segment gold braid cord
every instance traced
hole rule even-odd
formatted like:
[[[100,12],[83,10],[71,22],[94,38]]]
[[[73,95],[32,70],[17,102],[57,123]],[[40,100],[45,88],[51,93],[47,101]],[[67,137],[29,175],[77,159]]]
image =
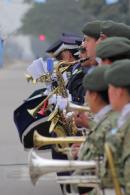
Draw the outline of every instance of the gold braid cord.
[[[108,143],[106,143],[105,146],[105,152],[108,160],[108,164],[110,168],[111,173],[114,186],[116,194],[117,195],[122,195],[121,189],[118,178],[116,170],[114,163],[112,152],[110,147]]]

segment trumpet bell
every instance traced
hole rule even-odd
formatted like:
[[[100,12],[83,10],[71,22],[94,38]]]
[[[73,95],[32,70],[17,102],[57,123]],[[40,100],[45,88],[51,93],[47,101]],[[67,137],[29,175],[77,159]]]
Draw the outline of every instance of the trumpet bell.
[[[40,173],[40,169],[36,169],[36,167],[35,169],[33,168],[38,166],[37,163],[38,160],[40,164],[40,157],[36,156],[37,155],[33,152],[31,152],[29,158],[29,163],[28,161],[29,167],[29,175],[32,183],[34,186],[41,175],[42,177],[41,171]],[[36,160],[37,158],[37,161]]]
[[[29,114],[33,117],[37,117],[36,116],[40,110],[43,106],[46,101],[48,101],[48,100],[53,94],[57,92],[58,88],[58,87],[54,89],[42,102],[34,108],[33,109],[29,109],[27,110]],[[48,107],[49,107],[49,106],[48,105]],[[49,121],[49,120],[48,119],[48,121]]]
[[[55,160],[47,159],[40,157],[33,151],[32,150],[29,156],[29,171],[31,182],[35,185],[40,177],[46,174],[57,172],[68,171],[79,170],[86,169],[91,170],[95,170],[97,169],[97,165],[96,161],[77,161],[71,160],[73,161],[63,160]]]
[[[31,116],[35,118],[36,115],[35,114],[36,109],[35,108],[33,109],[29,109],[27,110],[30,115]]]
[[[77,105],[71,102],[69,102],[68,105],[68,109],[81,111],[86,112],[90,112],[90,107],[86,106],[83,106]]]

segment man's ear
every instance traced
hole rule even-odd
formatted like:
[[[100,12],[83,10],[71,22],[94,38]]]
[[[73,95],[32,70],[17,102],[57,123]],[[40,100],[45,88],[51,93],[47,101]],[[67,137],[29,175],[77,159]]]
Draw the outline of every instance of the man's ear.
[[[126,89],[121,88],[117,88],[116,92],[114,93],[116,93],[118,97],[122,97],[123,93],[124,95],[124,90]]]
[[[98,96],[99,95],[95,92],[92,92],[92,96],[95,101],[97,100]]]
[[[103,40],[105,40],[107,37],[108,36],[102,33],[100,35],[100,39]]]
[[[96,42],[96,45],[101,44],[99,43],[107,38],[107,36],[105,34],[101,33],[99,38]]]

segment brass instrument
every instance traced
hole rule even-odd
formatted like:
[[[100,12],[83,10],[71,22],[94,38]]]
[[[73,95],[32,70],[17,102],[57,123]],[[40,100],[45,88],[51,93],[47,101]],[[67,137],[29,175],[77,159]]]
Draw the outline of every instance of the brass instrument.
[[[45,98],[39,105],[32,109],[29,109],[27,110],[29,114],[33,117],[35,117],[39,111],[42,107],[45,101],[47,101],[51,96],[57,92],[58,88],[56,88]]]
[[[34,79],[31,75],[27,74],[25,74],[25,76],[28,82],[32,81],[32,83],[41,82],[50,82],[51,80],[51,74],[49,73],[43,73],[38,79]],[[72,66],[74,64],[82,62],[81,63],[84,61],[88,60],[90,58],[82,58],[84,59],[76,60],[71,62],[63,61],[60,62],[60,67],[61,65],[65,65],[65,66],[60,68],[61,73],[65,72],[69,67],[70,66]]]
[[[77,126],[76,128],[75,122],[73,118],[69,118],[69,120],[66,119],[63,113],[63,111],[60,111],[56,106],[54,110],[50,115],[48,121],[50,121],[51,119],[50,132],[54,131],[57,135],[59,137],[67,136],[71,135],[72,136],[76,135],[77,131]],[[71,66],[74,64],[78,63],[80,61],[75,61],[71,62],[61,61],[56,66],[56,71],[58,86],[54,91],[49,94],[48,97],[43,100],[36,108],[27,111],[34,117],[35,117],[43,105],[45,101],[49,99],[54,93],[56,93],[61,96],[65,98],[69,97],[68,96],[67,89],[66,89],[64,80],[62,74],[65,71]],[[80,110],[88,111],[89,109],[88,107],[84,107],[86,108],[77,105],[71,104],[73,103],[68,103],[68,108],[74,109],[74,107],[75,107]],[[68,144],[63,143],[62,142],[61,147],[68,147]],[[62,67],[60,67],[64,65],[66,66]]]
[[[90,117],[91,118],[92,118],[92,114],[89,107],[87,106],[83,106],[77,105],[71,102],[68,102],[68,104],[66,110],[68,111],[72,111],[70,112],[77,110],[77,111],[88,112],[88,113]],[[51,133],[54,129],[60,118],[60,116],[58,114],[58,109],[56,106],[54,110],[49,116],[48,121],[52,121],[49,131]]]
[[[57,93],[55,92],[59,89],[58,88],[54,88],[56,89],[50,93],[48,97],[42,101],[39,105],[32,109],[28,109],[29,114],[34,117],[36,116],[38,112],[41,108],[46,100],[47,100],[55,93]],[[71,102],[68,102],[68,104],[67,109],[70,110],[75,110],[79,111],[88,112],[90,113],[91,112],[89,107],[87,106],[83,106],[77,105]],[[53,112],[49,117],[48,121],[50,121],[53,117],[55,115]],[[56,110],[55,111],[56,113]]]
[[[80,63],[84,61],[88,60],[88,58],[83,58],[85,59],[82,59],[71,62],[62,61],[57,64],[56,67],[56,73],[58,80],[57,79],[58,85],[58,95],[62,96],[64,98],[68,98],[68,92],[66,88],[64,79],[63,78],[63,72],[67,71],[69,67],[70,68],[73,65],[77,63]],[[72,136],[76,135],[78,130],[77,131],[77,127],[74,120],[74,117],[70,117],[69,120],[66,119],[63,113],[63,111],[58,110],[50,115],[54,117],[51,118],[53,118],[52,120],[52,125],[56,121],[55,118],[56,117],[57,119],[57,116],[60,122],[61,120],[61,122],[65,128],[70,134]],[[73,103],[68,103],[68,108],[70,107],[71,109],[75,107],[75,108],[83,110],[83,107],[77,105],[71,104]],[[89,110],[89,111],[91,110],[85,107],[84,110],[84,111]],[[53,123],[53,119],[54,119],[55,121]]]
[[[90,108],[91,107],[86,106],[82,106],[72,103],[73,102],[68,102],[67,108],[66,109],[70,111],[74,111],[75,110],[85,112],[91,113]],[[51,121],[57,113],[58,112],[58,108],[56,106],[54,110],[49,116],[48,121]]]
[[[71,62],[67,62],[67,61],[62,61],[60,63],[58,63],[59,64],[59,67],[58,68],[60,68],[60,71],[62,73],[69,69],[68,68],[75,64],[74,64],[83,63],[84,61],[86,61],[90,59],[89,57],[86,57],[86,58],[82,58],[83,59],[76,60]],[[64,67],[60,67],[61,65],[66,65]],[[67,65],[67,66],[66,66]]]
[[[62,77],[61,74],[62,73],[65,71],[71,66],[81,61],[77,60],[78,61],[69,62],[63,61],[59,62],[56,66],[57,67],[56,69],[58,77],[59,78],[57,79],[62,78],[59,82],[60,82],[58,87],[53,90],[48,96],[46,99],[41,102],[38,106],[33,109],[28,109],[29,114],[34,117],[36,116],[38,112],[42,107],[45,101],[49,99],[52,95],[56,93],[61,94],[61,91],[65,90],[65,86],[63,86],[64,82]],[[26,74],[27,81],[33,81],[33,83],[36,83],[36,79],[35,81],[31,76]],[[64,67],[62,67],[60,66],[63,65],[68,65]],[[87,58],[85,59],[81,59],[83,60],[87,60]],[[41,80],[42,78],[43,77],[45,76],[41,76]],[[60,89],[59,87],[60,85]]]
[[[86,106],[82,106],[75,104],[71,102],[68,102],[68,104],[67,109],[70,110],[75,110],[85,112],[90,112],[90,107]]]
[[[39,178],[44,175],[50,173],[54,172],[69,171],[78,170],[76,171],[82,170],[86,170],[90,173],[92,172],[94,173],[95,171],[95,177],[92,179],[97,179],[96,175],[97,171],[97,162],[95,161],[81,161],[75,160],[77,161],[71,160],[73,161],[63,160],[56,160],[46,159],[39,156],[33,151],[32,150],[29,156],[29,170],[30,178],[33,184],[35,185]],[[89,180],[91,175],[92,176],[94,174],[89,174],[88,177]]]
[[[31,75],[27,74],[25,74],[25,75],[27,82],[33,82],[31,83],[35,84],[39,82],[43,83],[44,81],[46,83],[51,82],[51,74],[47,73],[45,75],[44,73],[41,77],[40,75],[40,78],[34,79]]]
[[[73,65],[79,63],[81,63],[89,59],[88,57],[86,58],[82,58],[84,59],[77,60],[70,62],[64,61],[60,61],[56,66],[56,72],[58,83],[59,88],[59,92],[58,94],[64,97],[67,97],[68,96],[64,81],[63,76],[62,78],[62,74],[66,71]]]
[[[94,115],[93,114],[91,111],[90,107],[85,105],[82,106],[80,105],[75,104],[71,102],[68,102],[67,109],[66,107],[67,111],[71,111],[71,112],[75,111],[82,112],[87,112],[88,118],[91,120],[93,120]]]
[[[44,74],[39,78],[35,81],[38,82],[39,82],[43,83],[43,82],[47,83],[51,82],[51,74],[47,73],[45,74]]]
[[[52,160],[46,159],[40,157],[34,152],[35,151],[31,152],[29,159],[29,171],[31,180],[34,186],[40,177],[45,175],[46,174],[54,172],[67,171],[77,171],[77,173],[81,173],[83,172],[88,174],[82,178],[82,175],[75,175],[64,177],[65,176],[61,177],[60,175],[58,182],[64,184],[75,184],[78,186],[83,186],[92,187],[96,188],[97,186],[99,187],[101,181],[99,180],[98,175],[98,162],[96,161],[90,160],[92,161],[78,161],[70,160],[72,161],[64,160]],[[119,183],[113,159],[112,152],[109,145],[107,144],[105,144],[105,151],[111,171],[113,181],[116,193],[116,195],[122,195],[121,189]]]
[[[34,79],[31,75],[27,74],[25,74],[25,75],[27,82],[33,82],[31,83],[36,84],[38,82],[51,82],[51,74],[47,73],[42,75],[37,79]],[[80,61],[76,61],[70,62],[62,61],[58,64],[61,66],[62,65],[66,65],[67,63],[67,66],[61,67],[60,70],[61,73],[65,72],[69,67],[68,66],[68,65],[71,66],[74,64],[79,62]]]
[[[52,122],[50,127],[50,131],[54,130],[56,133],[58,135],[56,126],[58,122],[60,122],[62,126],[63,124],[64,130],[62,127],[61,129],[63,132],[63,136],[64,134],[64,133],[69,132],[65,135],[76,135],[77,131],[77,126],[76,128],[75,122],[73,118],[70,118],[68,121],[65,117],[63,113],[63,111],[59,110],[57,106],[54,111],[55,112],[52,112],[50,116],[49,117],[49,118]],[[80,61],[76,61],[70,62],[63,61],[59,62],[56,66],[56,73],[58,80],[57,78],[58,86],[58,95],[63,97],[64,98],[68,98],[68,92],[65,85],[65,81],[64,81],[62,73],[65,71],[71,66],[75,64]]]
[[[27,74],[25,74],[25,76],[27,80],[27,82],[31,82],[30,81],[34,84],[36,84],[36,80],[34,79],[33,78],[33,77]]]
[[[108,164],[109,164],[112,177],[113,182],[115,189],[116,195],[122,195],[121,188],[119,183],[118,178],[115,167],[112,153],[111,149],[108,143],[106,143],[105,146],[105,152],[108,160]]]
[[[65,143],[69,144],[74,143],[80,143],[84,142],[86,138],[84,136],[76,137],[65,137],[51,138],[42,136],[36,131],[35,130],[33,137],[33,142],[35,147],[38,148],[43,147],[41,146],[49,145],[58,144]]]

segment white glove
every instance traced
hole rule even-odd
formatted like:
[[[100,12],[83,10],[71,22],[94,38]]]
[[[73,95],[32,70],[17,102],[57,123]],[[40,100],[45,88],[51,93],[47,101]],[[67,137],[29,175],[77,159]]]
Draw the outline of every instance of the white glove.
[[[49,105],[54,104],[56,105],[57,101],[57,97],[55,93],[53,96],[49,98]]]
[[[63,96],[57,96],[57,105],[60,110],[62,110],[66,109],[66,108],[68,104],[68,99],[66,98],[61,97]]]

